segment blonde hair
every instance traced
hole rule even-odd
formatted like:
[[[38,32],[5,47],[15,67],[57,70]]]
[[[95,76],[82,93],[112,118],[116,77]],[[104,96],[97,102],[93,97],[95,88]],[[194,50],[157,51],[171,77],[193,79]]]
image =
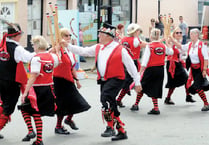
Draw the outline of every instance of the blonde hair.
[[[176,26],[171,35],[174,39],[176,39],[175,36],[174,36],[178,29],[179,30],[182,32],[181,28],[177,26],[177,28]],[[181,40],[179,41],[182,41],[183,37],[182,39],[182,34],[181,36]]]
[[[70,35],[70,30],[66,28],[61,28],[60,30],[60,34],[62,38],[67,34],[69,33]]]
[[[160,29],[154,28],[151,30],[151,39],[154,40],[159,40],[160,38]]]
[[[38,36],[34,36],[31,41],[32,44],[36,46],[39,50],[46,50],[48,48],[48,44],[44,37],[39,35]]]

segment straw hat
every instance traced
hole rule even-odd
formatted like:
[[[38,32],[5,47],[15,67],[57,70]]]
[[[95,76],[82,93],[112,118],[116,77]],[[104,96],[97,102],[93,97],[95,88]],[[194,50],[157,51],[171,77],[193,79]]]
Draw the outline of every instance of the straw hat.
[[[127,34],[129,35],[135,32],[136,32],[136,31],[141,29],[139,25],[135,23],[132,23],[128,25],[127,30]]]

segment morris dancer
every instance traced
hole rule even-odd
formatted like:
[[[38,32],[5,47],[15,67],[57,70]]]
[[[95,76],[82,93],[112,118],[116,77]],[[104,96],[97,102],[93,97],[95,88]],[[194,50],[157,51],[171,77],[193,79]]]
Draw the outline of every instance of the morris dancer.
[[[166,85],[166,88],[169,88],[167,96],[164,102],[166,104],[170,105],[174,105],[175,103],[171,100],[171,96],[174,91],[176,87],[181,87],[179,86],[185,85],[186,97],[186,102],[195,102],[192,98],[192,96],[190,95],[186,86],[188,75],[185,69],[182,64],[181,55],[181,50],[182,33],[180,28],[178,27],[176,27],[173,32],[171,37],[168,37],[171,39],[169,39],[173,49],[174,53],[173,55],[167,56],[167,67],[166,65],[167,71],[168,81]]]
[[[140,26],[137,24],[133,23],[129,25],[127,29],[127,33],[129,36],[122,39],[121,43],[129,52],[131,56],[134,61],[136,67],[139,72],[140,69],[140,63],[139,61],[141,48],[144,48],[146,46],[146,42],[140,40],[138,36],[139,36],[140,32]],[[131,77],[127,71],[125,71],[126,75],[125,82],[124,80],[124,85],[117,99],[117,105],[120,107],[125,107],[122,102],[123,97],[128,93],[130,96],[130,86],[133,81],[132,77]]]
[[[52,77],[53,73],[53,69],[58,65],[59,61],[57,55],[46,52],[46,50],[48,47],[46,40],[41,36],[36,36],[32,39],[32,43],[34,47],[34,52],[35,50],[36,54],[32,59],[30,65],[30,76],[28,81],[24,92],[21,97],[21,100],[23,104],[19,106],[19,109],[21,109],[25,122],[28,128],[28,133],[24,139],[22,140],[25,141],[30,141],[30,139],[35,137],[35,133],[32,126],[31,121],[31,116],[33,116],[35,122],[36,128],[37,137],[36,141],[34,141],[32,145],[43,145],[42,136],[42,121],[41,116],[54,116],[56,107],[55,104],[55,96],[53,92],[53,81]],[[34,95],[35,99],[31,99],[30,95]],[[32,92],[33,94],[30,93]]]
[[[124,139],[127,139],[127,134],[124,128],[124,123],[120,119],[120,113],[117,107],[116,101],[115,99],[121,88],[125,77],[124,68],[124,64],[131,76],[133,77],[136,84],[135,88],[136,92],[141,92],[140,79],[133,61],[127,51],[118,43],[113,40],[115,36],[115,27],[111,26],[110,24],[104,23],[103,27],[99,31],[99,40],[100,44],[97,44],[90,47],[84,47],[86,48],[75,46],[69,44],[68,47],[71,51],[80,55],[89,56],[96,56],[95,61],[97,68],[98,78],[98,82],[101,86],[101,98],[100,98],[102,105],[102,113],[104,118],[107,122],[107,127],[105,131],[100,135],[103,137],[111,137],[115,135],[114,126],[114,121],[116,124],[116,129],[118,130],[118,134],[112,138],[112,141]]]
[[[171,55],[173,54],[173,50],[171,48],[167,48],[164,44],[159,41],[160,37],[160,30],[155,28],[151,30],[151,38],[152,42],[146,46],[142,61],[140,73],[144,72],[143,75],[141,82],[142,86],[142,92],[139,93],[141,97],[137,97],[135,104],[137,106],[144,93],[149,97],[151,97],[153,102],[154,107],[150,112],[149,110],[148,114],[159,115],[160,113],[158,105],[158,98],[162,98],[162,89],[164,77],[164,71],[165,57],[166,53],[167,55]]]
[[[9,120],[11,115],[14,111],[19,97],[20,95],[20,84],[25,83],[27,83],[27,76],[22,62],[28,63],[31,59],[35,54],[36,53],[31,53],[27,51],[21,46],[20,47],[19,42],[21,38],[23,33],[20,28],[19,24],[10,24],[8,28],[8,32],[4,35],[0,45],[0,76],[0,91],[2,103],[0,106],[0,131],[4,127]],[[4,136],[0,136],[1,139]],[[22,69],[21,71],[19,70]]]
[[[188,57],[186,63],[188,69],[189,67],[194,81],[193,84],[189,87],[189,91],[191,94],[195,94],[198,93],[204,104],[201,110],[202,111],[208,111],[209,109],[209,105],[205,94],[204,91],[208,91],[209,89],[209,83],[206,77],[208,65],[208,55],[207,46],[205,46],[203,42],[199,40],[199,37],[200,33],[198,29],[194,28],[195,29],[190,30],[190,34],[191,42],[185,45],[183,45],[182,50],[184,51],[188,51]]]
[[[61,53],[61,57],[62,63],[56,68],[55,68],[53,76],[56,99],[57,109],[56,111],[57,115],[57,124],[55,129],[55,133],[60,134],[67,134],[71,133],[67,131],[62,125],[62,121],[65,115],[68,115],[64,122],[68,125],[74,130],[78,130],[78,128],[75,124],[73,120],[72,121],[73,114],[83,112],[83,111],[87,111],[90,107],[90,106],[78,91],[77,88],[79,89],[81,88],[81,85],[78,79],[76,74],[76,70],[74,67],[76,63],[75,55],[66,48],[62,48],[60,49]],[[66,42],[71,43],[71,35],[69,30],[63,27],[60,31],[61,38],[65,40]],[[75,85],[76,84],[74,84],[76,81],[77,89]]]

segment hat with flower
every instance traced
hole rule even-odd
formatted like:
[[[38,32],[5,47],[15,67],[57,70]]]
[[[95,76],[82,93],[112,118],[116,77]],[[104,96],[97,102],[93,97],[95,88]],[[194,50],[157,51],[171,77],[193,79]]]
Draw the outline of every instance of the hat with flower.
[[[106,23],[103,23],[103,25],[98,31],[98,32],[104,33],[114,38],[115,36],[116,27],[113,26],[108,23],[104,22]]]

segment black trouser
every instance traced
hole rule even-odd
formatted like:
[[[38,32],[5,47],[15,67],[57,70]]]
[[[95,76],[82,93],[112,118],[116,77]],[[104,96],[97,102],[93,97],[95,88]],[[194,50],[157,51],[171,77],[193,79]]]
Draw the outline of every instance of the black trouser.
[[[112,108],[110,109],[114,112],[114,116],[118,117],[120,114],[119,110],[118,110],[116,102],[116,98],[118,94],[122,87],[123,83],[124,80],[116,79],[117,78],[112,78],[105,81],[101,81],[101,96],[100,100],[102,104],[102,108],[107,109]]]
[[[14,112],[16,104],[17,104],[18,99],[20,95],[20,84],[16,82],[12,81],[0,80],[0,93],[1,99],[3,102],[2,106],[3,108],[3,113],[7,116],[11,115]]]

